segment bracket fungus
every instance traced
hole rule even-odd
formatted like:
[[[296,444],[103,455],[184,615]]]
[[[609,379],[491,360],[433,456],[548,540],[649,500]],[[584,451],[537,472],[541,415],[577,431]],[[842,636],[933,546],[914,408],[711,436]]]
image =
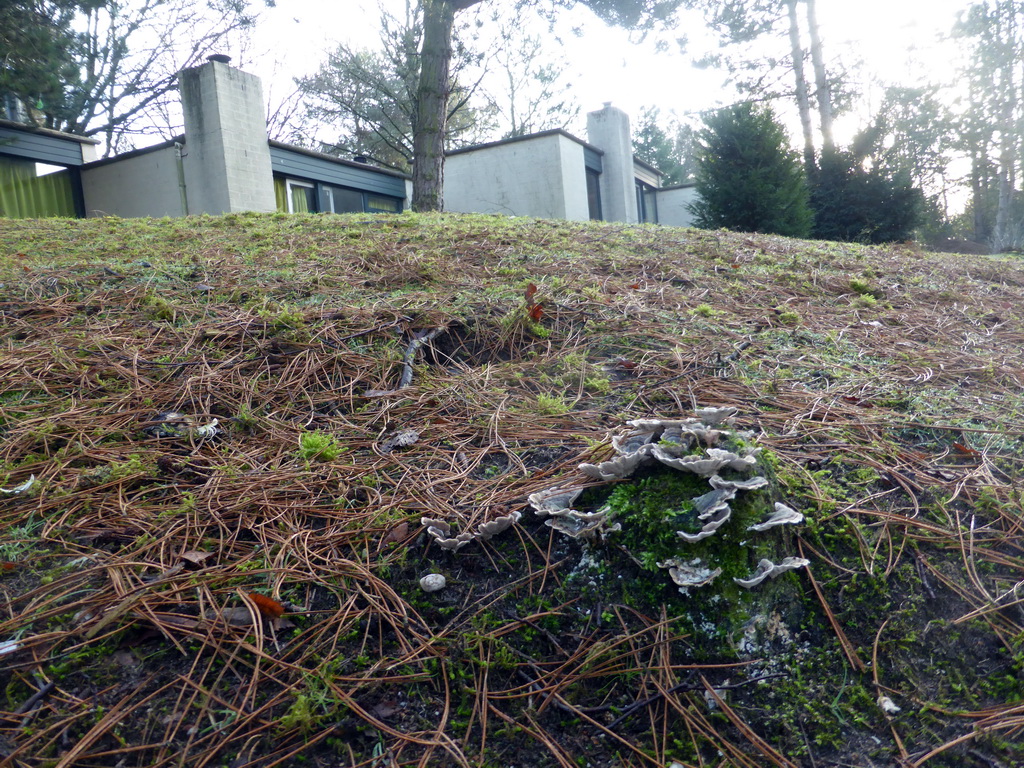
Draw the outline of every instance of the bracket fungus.
[[[474,538],[472,534],[464,533],[452,536],[451,525],[444,521],[425,517],[421,519],[421,524],[425,526],[428,536],[436,540],[441,549],[456,551],[469,544]]]
[[[521,518],[521,512],[514,511],[506,515],[498,517],[490,521],[481,524],[477,529],[477,537],[487,540],[509,528]]]
[[[762,523],[752,525],[747,528],[748,531],[761,532],[765,531],[776,526],[790,524],[801,524],[804,520],[804,516],[800,513],[788,506],[776,501],[774,514]]]
[[[686,563],[678,558],[671,558],[668,560],[657,563],[658,567],[667,568],[671,579],[678,586],[683,589],[705,586],[711,584],[722,572],[721,567],[711,570],[698,558]]]
[[[769,479],[755,473],[762,449],[752,445],[753,433],[736,430],[733,423],[738,409],[729,407],[698,409],[694,418],[672,420],[639,419],[626,422],[630,430],[611,437],[612,456],[602,462],[581,464],[578,469],[590,479],[605,483],[647,477],[665,467],[681,474],[656,475],[662,479],[647,487],[648,492],[658,494],[663,513],[651,512],[651,503],[640,503],[647,526],[661,525],[675,544],[667,544],[662,537],[656,565],[669,571],[669,576],[685,596],[694,588],[709,587],[723,571],[721,558],[732,558],[727,573],[738,586],[750,589],[785,572],[805,566],[809,561],[791,556],[776,562],[766,556],[775,551],[743,538],[745,531],[760,534],[803,522],[803,514],[778,501],[766,519],[765,500],[749,501],[745,494],[769,487]],[[571,537],[594,540],[617,531],[626,531],[627,547],[644,545],[635,535],[631,539],[627,529],[633,522],[610,503],[624,487],[620,482],[609,496],[609,503],[575,506],[586,488],[582,485],[553,487],[530,495],[528,500],[537,515],[546,516],[545,524]],[[669,486],[685,489],[681,498],[672,498]],[[760,562],[751,578],[742,578],[757,558]],[[675,485],[670,477],[691,478]],[[734,506],[743,512],[737,521]],[[693,531],[695,521],[702,527]]]
[[[521,518],[521,512],[513,511],[508,514],[493,519],[487,522],[480,524],[474,532],[465,532],[452,536],[452,526],[444,521],[427,517],[421,517],[421,523],[426,529],[427,534],[436,541],[441,548],[452,551],[456,551],[477,539],[488,540],[511,527]]]
[[[627,478],[639,468],[656,462],[703,477],[711,477],[724,468],[742,472],[756,467],[758,448],[744,447],[739,453],[710,446],[734,433],[717,428],[729,421],[736,412],[735,408],[717,409],[704,409],[698,413],[711,413],[709,423],[699,418],[676,420],[642,419],[626,422],[633,429],[629,434],[612,437],[612,447],[617,456],[598,464],[584,463],[578,468],[590,478],[606,482]]]
[[[759,562],[757,570],[750,579],[733,578],[735,582],[748,590],[759,585],[767,579],[773,579],[788,571],[805,567],[811,563],[808,559],[794,557],[787,557],[777,564],[767,559],[763,559]]]
[[[537,515],[547,515],[548,519],[544,521],[546,525],[573,538],[593,538],[599,534],[619,530],[619,525],[607,526],[610,509],[603,507],[593,512],[582,512],[571,507],[585,489],[582,485],[569,487],[557,487],[533,493],[527,499]]]

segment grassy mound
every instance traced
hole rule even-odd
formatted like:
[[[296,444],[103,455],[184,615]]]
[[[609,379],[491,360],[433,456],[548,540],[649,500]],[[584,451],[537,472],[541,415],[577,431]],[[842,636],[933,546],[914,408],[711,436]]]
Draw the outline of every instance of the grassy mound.
[[[909,246],[873,248],[732,233],[493,217],[232,215],[175,220],[5,221],[0,232],[0,489],[25,491],[0,494],[0,762],[28,766],[669,766],[1009,766],[1024,762],[1024,525],[1020,492],[1024,450],[1024,267],[1020,260],[928,254]],[[772,483],[760,502],[784,501],[806,514],[806,525],[786,532],[786,547],[812,565],[785,575],[786,597],[738,629],[697,631],[718,618],[706,600],[698,612],[641,554],[658,551],[657,533],[585,542],[554,533],[525,503],[528,495],[555,485],[586,482],[577,465],[607,458],[609,439],[628,418],[680,418],[709,405],[734,407],[767,456]],[[512,528],[452,553],[426,536],[421,516],[447,521],[454,535],[517,511],[524,514]],[[624,514],[651,517],[650,503],[620,484],[602,491]],[[426,594],[418,581],[429,572],[446,576],[447,588]]]

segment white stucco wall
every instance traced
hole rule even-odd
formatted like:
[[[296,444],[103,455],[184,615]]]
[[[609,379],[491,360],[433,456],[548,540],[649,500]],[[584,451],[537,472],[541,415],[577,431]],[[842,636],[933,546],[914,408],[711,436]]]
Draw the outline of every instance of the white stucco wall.
[[[444,204],[446,210],[460,212],[474,212],[582,220],[589,219],[583,146],[561,134],[550,134],[488,146],[448,156],[445,163]]]
[[[117,160],[91,168],[84,168],[81,173],[87,216],[92,217],[110,215],[125,217],[138,217],[149,216],[158,217],[183,215],[174,147],[168,147],[132,157]]]
[[[697,199],[696,187],[692,185],[661,189],[657,191],[658,223],[667,226],[689,227],[693,225],[693,215],[687,208],[688,204]]]

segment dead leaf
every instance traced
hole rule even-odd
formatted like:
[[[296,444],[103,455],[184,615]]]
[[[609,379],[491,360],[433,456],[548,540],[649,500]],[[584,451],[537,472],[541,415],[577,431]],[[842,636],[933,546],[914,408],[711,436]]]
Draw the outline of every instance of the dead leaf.
[[[388,700],[379,702],[372,707],[372,712],[378,719],[386,719],[398,712],[398,708],[396,704],[393,700]]]
[[[262,615],[275,619],[279,618],[285,613],[285,606],[273,598],[254,592],[249,592],[245,594],[256,606]]]
[[[538,292],[538,288],[535,284],[530,282],[524,292],[524,297],[527,303],[527,306],[533,306],[534,302],[533,297]]]
[[[202,567],[207,559],[213,556],[214,552],[206,552],[190,550],[181,553],[179,557],[183,560],[192,565]]]
[[[130,670],[136,669],[140,666],[140,662],[130,651],[124,650],[114,651],[111,657],[114,662],[121,667]]]
[[[142,581],[148,584],[173,577],[182,571],[184,567],[181,563],[172,567],[163,570],[155,574],[145,575],[141,577]]]
[[[409,526],[407,522],[403,521],[386,533],[380,540],[379,549],[384,549],[387,545],[400,542],[406,538],[409,530]]]
[[[200,625],[200,621],[196,618],[174,614],[154,614],[154,617],[158,618],[161,625],[167,625],[182,629],[192,630],[197,629]]]
[[[407,447],[417,442],[420,437],[420,433],[412,428],[395,432],[381,444],[380,449],[382,453],[391,453],[395,448],[402,447]]]
[[[529,310],[529,315],[532,320],[536,322],[540,320],[544,314],[543,310],[542,305],[538,303],[531,306]]]
[[[227,607],[219,610],[209,611],[205,614],[205,618],[212,621],[219,619],[231,626],[244,627],[252,626],[253,622],[253,617],[252,613],[248,608],[244,607]]]

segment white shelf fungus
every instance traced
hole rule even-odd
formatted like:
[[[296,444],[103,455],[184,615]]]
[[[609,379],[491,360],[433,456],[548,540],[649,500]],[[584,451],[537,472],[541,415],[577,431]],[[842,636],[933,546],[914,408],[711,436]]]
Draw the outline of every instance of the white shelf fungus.
[[[761,476],[757,476],[744,480],[726,480],[718,475],[713,475],[709,480],[710,485],[715,489],[754,490],[765,487],[769,484],[767,479]]]
[[[718,512],[729,509],[729,501],[735,498],[736,494],[735,489],[717,489],[693,499],[692,501],[699,520],[705,520],[711,518]]]
[[[556,487],[537,492],[528,496],[528,501],[537,514],[557,514],[564,510],[569,509],[585,488],[581,486],[573,486],[571,487]]]
[[[711,569],[699,559],[694,559],[686,562],[678,558],[671,558],[665,561],[657,563],[658,567],[667,568],[671,579],[681,590],[685,594],[687,589],[705,586],[712,583],[722,572],[721,568]]]
[[[717,517],[705,524],[700,532],[692,534],[682,531],[677,531],[677,535],[685,541],[690,543],[694,543],[700,541],[713,535],[724,523],[728,521],[731,515],[731,509],[726,505],[724,510],[719,512]]]
[[[451,537],[451,525],[444,521],[423,517],[420,523],[425,526],[428,536],[436,540],[437,544],[443,549],[455,551],[469,544],[474,538],[472,534],[464,533]]]
[[[753,434],[730,429],[738,409],[731,407],[711,407],[696,410],[696,418],[674,420],[642,419],[628,421],[629,432],[613,436],[610,442],[614,455],[602,462],[580,464],[579,470],[590,478],[606,483],[631,477],[639,468],[657,463],[707,479],[710,490],[691,499],[692,507],[703,526],[699,532],[676,530],[682,553],[688,545],[713,537],[734,516],[730,504],[738,493],[766,488],[770,484],[766,477],[750,474],[757,467],[760,448],[748,446]],[[621,528],[620,524],[611,519],[608,506],[591,513],[572,508],[585,487],[569,486],[543,490],[529,496],[529,503],[538,515],[549,516],[545,524],[574,538],[590,538]],[[722,572],[697,560],[687,560],[684,555],[657,564],[668,569],[672,580],[684,590],[709,584]],[[747,579],[733,578],[737,584],[749,589],[790,570],[806,566],[809,562],[803,558],[787,557],[777,564],[762,558],[754,575]],[[775,503],[774,512],[764,521],[748,526],[746,530],[761,533],[780,526],[799,524],[805,519],[803,515],[785,504]],[[727,445],[734,450],[714,447],[719,444]]]
[[[420,522],[426,529],[427,535],[436,541],[441,548],[452,551],[456,551],[477,539],[488,540],[494,536],[506,530],[520,520],[522,512],[513,511],[508,514],[493,519],[478,526],[475,532],[466,532],[453,536],[451,525],[444,521],[427,517],[422,517]]]
[[[620,526],[616,524],[610,527],[606,526],[608,511],[606,507],[595,512],[585,513],[570,509],[564,510],[562,514],[557,514],[544,521],[546,525],[573,538],[587,538],[599,532],[606,533],[610,531],[619,530]]]
[[[809,565],[810,561],[804,558],[792,557],[786,557],[779,564],[774,564],[771,560],[765,559],[760,560],[757,569],[750,579],[733,578],[737,584],[747,589],[757,586],[767,579],[775,578],[783,573]]]
[[[784,504],[775,502],[775,511],[768,519],[761,523],[748,526],[747,531],[762,532],[777,526],[791,524],[801,524],[804,520],[804,516],[800,513]]]
[[[694,411],[696,416],[704,425],[711,427],[715,427],[727,422],[735,416],[738,412],[738,408],[734,407],[708,407]]]
[[[509,514],[499,517],[480,525],[477,530],[477,536],[483,539],[488,540],[495,535],[508,529],[521,518],[521,512],[514,511]]]

